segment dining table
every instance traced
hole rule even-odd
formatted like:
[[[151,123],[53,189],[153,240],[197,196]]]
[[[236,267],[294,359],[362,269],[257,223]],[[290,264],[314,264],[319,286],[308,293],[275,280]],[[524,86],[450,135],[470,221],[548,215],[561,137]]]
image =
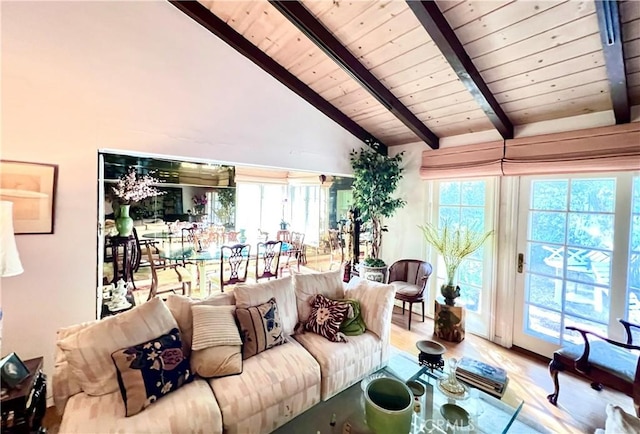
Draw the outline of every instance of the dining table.
[[[213,245],[206,249],[199,250],[192,246],[179,247],[169,245],[169,247],[160,251],[160,258],[174,262],[182,262],[183,264],[192,263],[197,266],[197,274],[198,286],[201,292],[207,288],[204,285],[206,281],[206,263],[216,261],[219,263],[221,259],[221,249],[222,245]],[[257,259],[262,251],[258,252],[257,244],[249,244],[251,247],[249,257],[249,261]],[[288,243],[283,243],[281,249],[281,255],[291,249],[292,245]]]

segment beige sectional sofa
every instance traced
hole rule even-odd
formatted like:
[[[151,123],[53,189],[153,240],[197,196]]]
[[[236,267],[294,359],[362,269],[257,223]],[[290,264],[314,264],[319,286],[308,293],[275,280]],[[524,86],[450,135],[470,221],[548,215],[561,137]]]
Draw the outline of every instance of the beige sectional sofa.
[[[196,301],[177,295],[170,295],[165,302],[180,329],[183,341],[190,345],[192,334],[191,307],[195,304],[228,305],[235,304],[237,308],[257,305],[275,297],[287,343],[275,346],[243,361],[241,374],[209,379],[198,378],[163,397],[134,416],[126,417],[122,398],[119,390],[98,396],[91,396],[83,390],[62,350],[58,349],[53,380],[54,403],[63,416],[59,433],[134,433],[138,432],[195,433],[269,433],[319,402],[328,399],[386,364],[389,357],[389,336],[394,294],[393,287],[355,278],[345,287],[340,280],[339,271],[306,275],[297,275],[252,285],[238,285],[232,293],[219,294],[206,300]],[[321,336],[307,331],[294,333],[294,327],[307,312],[305,305],[316,292],[331,298],[352,298],[358,300],[367,329],[363,335],[348,337],[348,342],[332,342]],[[69,327],[58,331],[58,342],[71,336],[94,322]]]

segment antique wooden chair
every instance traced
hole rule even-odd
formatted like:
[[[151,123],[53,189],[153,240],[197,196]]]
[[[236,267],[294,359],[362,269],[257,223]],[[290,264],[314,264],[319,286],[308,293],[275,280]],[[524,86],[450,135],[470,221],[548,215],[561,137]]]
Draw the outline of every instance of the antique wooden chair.
[[[224,292],[224,287],[230,285],[246,282],[249,265],[251,244],[236,244],[231,246],[223,245],[220,252],[220,286],[221,292]]]
[[[632,328],[640,329],[640,325],[634,324],[619,318],[620,323],[624,326],[627,338],[626,343],[617,342],[599,335],[593,332],[569,326],[565,329],[579,332],[583,339],[583,343],[568,345],[556,351],[549,365],[549,371],[555,387],[555,391],[546,397],[552,405],[557,405],[559,390],[558,372],[566,370],[590,379],[593,390],[600,390],[605,386],[610,387],[632,397],[636,413],[640,418],[640,359],[636,350],[640,350],[640,346],[633,345]],[[589,339],[590,335],[596,339]]]
[[[396,290],[395,299],[402,301],[402,312],[404,316],[405,304],[409,303],[408,329],[410,331],[412,315],[412,305],[415,303],[420,303],[422,308],[422,321],[424,322],[425,318],[424,309],[424,292],[428,279],[432,272],[432,265],[426,261],[411,259],[404,259],[396,261],[389,269],[388,278],[388,283],[395,287]]]
[[[184,295],[191,295],[191,284],[192,278],[189,272],[183,267],[177,264],[169,266],[163,269],[158,269],[153,259],[152,246],[146,245],[146,252],[150,267],[151,273],[151,286],[147,300],[150,300],[160,294],[167,293],[175,293],[179,291]]]
[[[263,278],[278,278],[279,267],[279,263],[282,247],[282,241],[269,241],[265,242],[259,242],[257,245],[257,251],[255,275],[256,281]]]
[[[301,264],[306,262],[304,247],[304,242],[305,234],[297,232],[291,232],[291,236],[288,249],[283,253],[287,258],[286,262],[283,267],[283,269],[286,268],[290,270],[290,263],[291,257],[295,259],[297,266],[297,270],[299,273]]]

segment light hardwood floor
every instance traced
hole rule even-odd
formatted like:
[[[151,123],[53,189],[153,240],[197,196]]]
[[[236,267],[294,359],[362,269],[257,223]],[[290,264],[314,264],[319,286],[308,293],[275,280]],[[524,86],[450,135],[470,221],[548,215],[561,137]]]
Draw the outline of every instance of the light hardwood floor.
[[[545,397],[554,389],[548,373],[548,360],[543,360],[520,351],[505,348],[479,337],[467,333],[464,341],[460,343],[440,342],[447,348],[446,357],[456,357],[469,356],[505,368],[508,372],[509,378],[508,393],[516,395],[525,401],[522,412],[526,416],[536,421],[556,433],[593,433],[596,428],[604,428],[605,420],[605,407],[608,402],[621,406],[628,413],[635,414],[631,398],[621,393],[605,389],[599,392],[591,389],[588,381],[565,373],[560,373],[560,393],[557,407],[552,406]],[[411,332],[406,329],[408,312],[403,317],[401,308],[395,307],[392,319],[391,342],[393,346],[417,356],[418,351],[414,343],[423,339],[433,339],[433,320],[427,317],[423,324],[419,315],[414,314]]]

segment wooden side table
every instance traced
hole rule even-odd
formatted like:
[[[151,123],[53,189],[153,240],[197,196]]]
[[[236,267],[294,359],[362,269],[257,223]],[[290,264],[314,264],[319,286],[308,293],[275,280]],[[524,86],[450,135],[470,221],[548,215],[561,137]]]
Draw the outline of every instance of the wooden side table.
[[[6,389],[7,394],[2,396],[1,401],[1,421],[2,433],[32,433],[34,432],[43,433],[47,431],[40,426],[46,410],[46,377],[42,371],[43,363],[43,358],[40,357],[23,361],[30,373],[28,377],[19,384],[16,388],[10,389]]]
[[[135,289],[135,283],[133,277],[137,254],[137,246],[135,237],[132,235],[128,237],[114,236],[110,238],[112,253],[113,275],[112,283],[117,284],[118,280],[122,279],[126,282],[131,282]],[[121,255],[119,255],[119,250],[122,249]]]

